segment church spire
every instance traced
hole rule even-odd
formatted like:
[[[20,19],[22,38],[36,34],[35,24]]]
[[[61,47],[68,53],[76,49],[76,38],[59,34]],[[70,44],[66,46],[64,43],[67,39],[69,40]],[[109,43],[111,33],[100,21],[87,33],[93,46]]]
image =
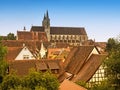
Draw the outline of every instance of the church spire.
[[[47,35],[48,41],[50,41],[50,21],[48,13],[48,9],[44,15],[44,16],[42,23],[42,27],[43,26],[45,30],[43,31],[45,31]]]
[[[45,13],[44,15],[44,19],[43,20],[47,19],[46,18]]]
[[[42,23],[43,27],[48,28],[50,27],[50,21],[48,11],[47,9],[46,14],[44,14],[44,17]]]
[[[48,9],[46,13],[46,18],[49,19]]]

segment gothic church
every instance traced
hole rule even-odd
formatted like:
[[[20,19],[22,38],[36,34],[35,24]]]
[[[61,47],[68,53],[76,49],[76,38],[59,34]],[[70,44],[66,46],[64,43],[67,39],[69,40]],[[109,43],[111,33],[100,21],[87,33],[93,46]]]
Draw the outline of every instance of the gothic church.
[[[55,43],[59,42],[66,43],[70,45],[74,45],[77,46],[82,45],[82,43],[88,40],[88,38],[87,34],[85,30],[85,28],[81,27],[54,27],[50,26],[50,19],[48,14],[48,10],[44,16],[42,23],[42,26],[32,26],[30,31],[26,31],[25,27],[24,30],[20,31],[17,31],[17,40],[33,40],[37,41],[42,40],[44,42],[48,42]]]

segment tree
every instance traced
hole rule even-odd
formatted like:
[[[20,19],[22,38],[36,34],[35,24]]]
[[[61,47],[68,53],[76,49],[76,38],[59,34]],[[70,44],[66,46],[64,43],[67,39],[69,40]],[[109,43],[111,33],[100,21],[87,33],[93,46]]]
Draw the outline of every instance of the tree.
[[[7,36],[7,40],[16,40],[16,36],[12,33],[9,33]]]
[[[5,56],[7,52],[7,48],[2,45],[1,38],[0,39],[0,83],[1,83],[3,78],[7,73],[7,71],[8,65],[4,59]]]
[[[120,88],[120,42],[118,42],[117,38],[116,40],[112,38],[111,37],[108,41],[106,48],[106,49],[108,52],[108,57],[106,61],[105,59],[105,64],[107,65],[106,74],[108,78],[110,84],[115,86],[119,88]]]
[[[53,73],[46,71],[48,72],[43,73],[41,72],[37,72],[34,70],[33,72],[33,70],[26,76],[21,78],[19,77],[14,73],[10,73],[10,74],[5,76],[2,83],[0,90],[58,90],[59,84],[58,80],[57,79],[54,75],[51,74]]]
[[[33,72],[29,72],[31,73],[23,79],[23,83],[22,86],[28,88],[32,89],[30,90],[36,90],[34,89],[41,90],[58,90],[59,84],[58,80],[57,79],[54,75],[51,74],[53,73],[48,72],[48,71],[44,73],[40,72],[32,71]]]
[[[3,60],[7,52],[7,47],[3,46],[2,43],[2,38],[0,38],[0,61]]]
[[[114,90],[114,88],[110,86],[110,85],[107,80],[105,80],[100,83],[102,84],[95,84],[88,90]]]
[[[4,77],[1,87],[2,90],[7,90],[14,89],[20,85],[21,83],[20,79],[14,74],[12,74],[14,73],[10,74]]]

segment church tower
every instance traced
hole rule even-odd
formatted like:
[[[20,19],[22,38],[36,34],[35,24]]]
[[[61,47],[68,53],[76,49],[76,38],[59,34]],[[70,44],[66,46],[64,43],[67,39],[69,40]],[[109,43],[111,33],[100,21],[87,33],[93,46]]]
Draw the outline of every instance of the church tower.
[[[50,40],[50,21],[48,13],[48,10],[45,15],[44,13],[44,19],[43,17],[42,25],[44,28],[49,42]]]

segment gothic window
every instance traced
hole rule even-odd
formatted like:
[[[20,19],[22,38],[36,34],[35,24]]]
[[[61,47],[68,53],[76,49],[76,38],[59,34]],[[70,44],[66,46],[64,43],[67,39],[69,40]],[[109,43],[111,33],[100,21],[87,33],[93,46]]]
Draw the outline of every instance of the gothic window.
[[[51,34],[51,41],[53,39]]]
[[[58,37],[58,40],[60,40],[60,34]]]
[[[64,34],[62,39],[65,40],[65,37]]]

